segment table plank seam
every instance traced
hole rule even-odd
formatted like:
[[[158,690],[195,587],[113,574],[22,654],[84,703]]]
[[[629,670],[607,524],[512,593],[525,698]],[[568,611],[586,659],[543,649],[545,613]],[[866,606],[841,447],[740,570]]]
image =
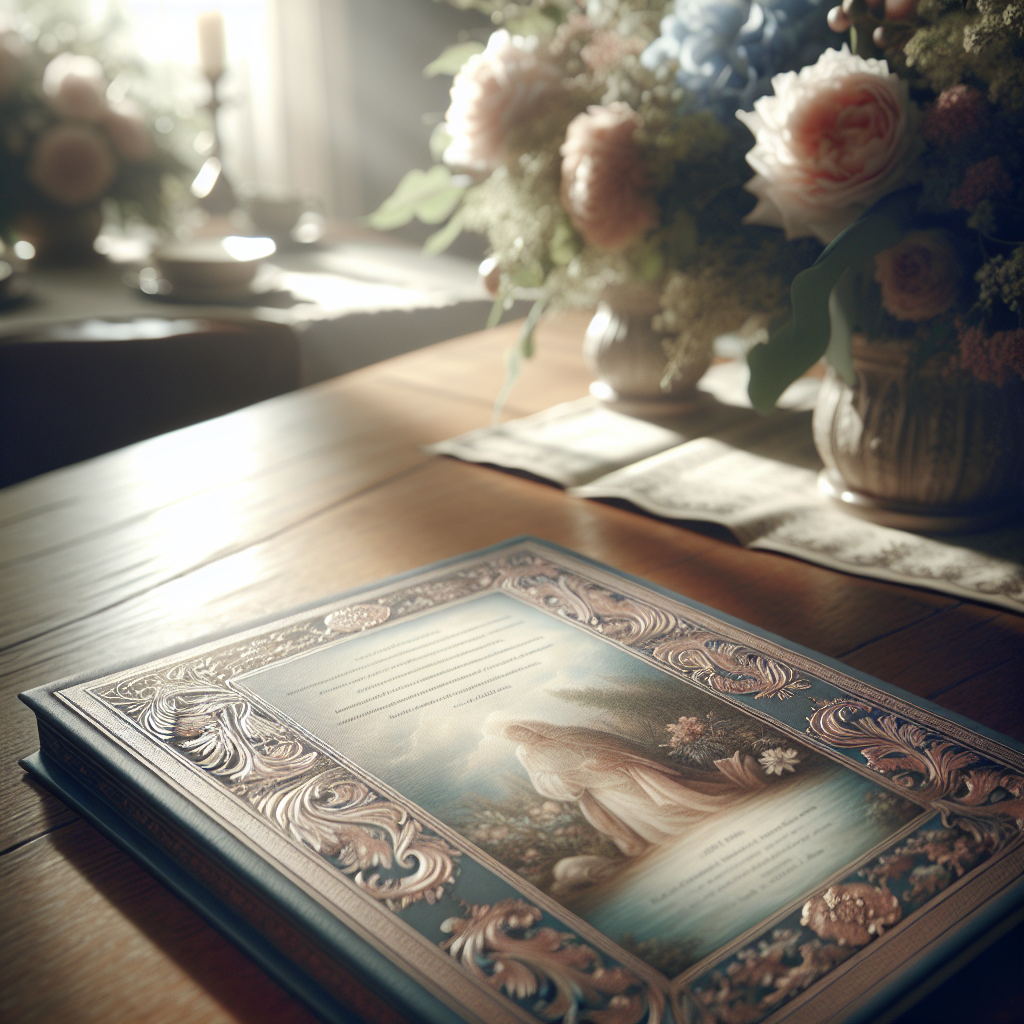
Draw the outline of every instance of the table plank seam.
[[[13,853],[29,844],[53,834],[65,828],[83,821],[79,815],[75,814],[71,820],[64,822],[22,839],[1,850],[0,851],[0,858]]]
[[[1008,669],[1018,663],[1013,658],[1009,658],[994,665],[990,665],[970,675],[948,684],[940,689],[930,692],[928,699],[933,701],[957,688],[991,672],[995,672],[1001,669]]]
[[[895,636],[902,632],[919,628],[924,623],[937,616],[965,606],[965,602],[954,599],[954,603],[945,607],[929,610],[920,618],[915,621],[885,632],[881,632],[850,648],[839,652],[835,655],[838,659],[843,659],[878,642]],[[899,584],[887,584],[893,586],[906,588]],[[884,585],[886,581],[871,581]]]

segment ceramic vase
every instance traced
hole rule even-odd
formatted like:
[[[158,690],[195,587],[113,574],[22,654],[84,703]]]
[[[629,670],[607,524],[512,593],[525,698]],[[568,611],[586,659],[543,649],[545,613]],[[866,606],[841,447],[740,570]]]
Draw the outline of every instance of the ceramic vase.
[[[31,243],[35,250],[35,261],[41,265],[69,266],[99,261],[103,258],[95,251],[94,244],[102,228],[103,218],[99,206],[90,206],[77,209],[61,209],[51,208],[27,211],[19,216],[16,223],[16,229],[21,238]]]
[[[868,340],[862,333],[852,333],[852,364],[857,382],[850,386],[829,367],[813,414],[813,439],[825,466],[818,480],[821,491],[847,511],[880,524],[926,532],[961,532],[983,529],[1006,521],[1019,511],[1024,471],[1024,386],[1015,376],[999,388],[952,369],[940,356],[915,366],[914,342],[898,340]]]
[[[694,408],[700,396],[694,386],[711,363],[711,340],[666,388],[662,387],[667,361],[665,343],[672,340],[672,335],[653,328],[652,321],[660,309],[658,292],[649,288],[624,286],[607,290],[588,326],[584,339],[583,352],[586,363],[597,378],[590,387],[591,394],[620,411],[640,415],[674,415]]]

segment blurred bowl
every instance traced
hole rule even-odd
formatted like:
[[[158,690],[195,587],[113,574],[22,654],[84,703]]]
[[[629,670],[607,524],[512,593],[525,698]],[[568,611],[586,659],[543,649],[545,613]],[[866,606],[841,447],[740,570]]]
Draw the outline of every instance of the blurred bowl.
[[[283,237],[290,234],[307,208],[307,202],[300,197],[293,195],[273,195],[257,193],[246,198],[242,203],[256,230],[273,237]]]
[[[229,236],[221,239],[204,239],[163,244],[153,251],[152,257],[162,275],[175,290],[200,292],[234,290],[244,291],[254,279],[262,261],[277,250],[271,238],[261,237]]]

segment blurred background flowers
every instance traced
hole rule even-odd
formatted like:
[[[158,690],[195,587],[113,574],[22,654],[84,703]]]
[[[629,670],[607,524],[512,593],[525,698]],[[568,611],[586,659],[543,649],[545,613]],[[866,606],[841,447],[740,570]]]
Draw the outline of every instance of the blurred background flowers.
[[[111,9],[102,18],[90,20],[82,3],[66,2],[27,5],[3,15],[0,24],[0,231],[9,242],[16,235],[44,246],[55,232],[64,232],[56,247],[90,247],[104,217],[166,226],[174,199],[174,180],[190,170],[153,128],[158,114],[145,100],[145,66],[133,50],[124,18]]]

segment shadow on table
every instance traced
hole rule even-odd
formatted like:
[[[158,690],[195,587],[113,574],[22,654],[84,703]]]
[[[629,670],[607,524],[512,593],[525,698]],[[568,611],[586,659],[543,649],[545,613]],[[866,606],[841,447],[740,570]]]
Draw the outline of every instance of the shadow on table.
[[[209,319],[144,317],[121,321],[89,320],[35,329],[15,336],[0,337],[0,487],[280,395],[300,386],[299,346],[293,331],[278,324]]]
[[[255,1024],[315,1024],[315,1018],[295,1001],[246,956],[207,925],[192,909],[132,861],[126,863],[123,854],[85,822],[59,829],[50,836],[55,847],[98,893],[225,1009],[228,1018]]]

